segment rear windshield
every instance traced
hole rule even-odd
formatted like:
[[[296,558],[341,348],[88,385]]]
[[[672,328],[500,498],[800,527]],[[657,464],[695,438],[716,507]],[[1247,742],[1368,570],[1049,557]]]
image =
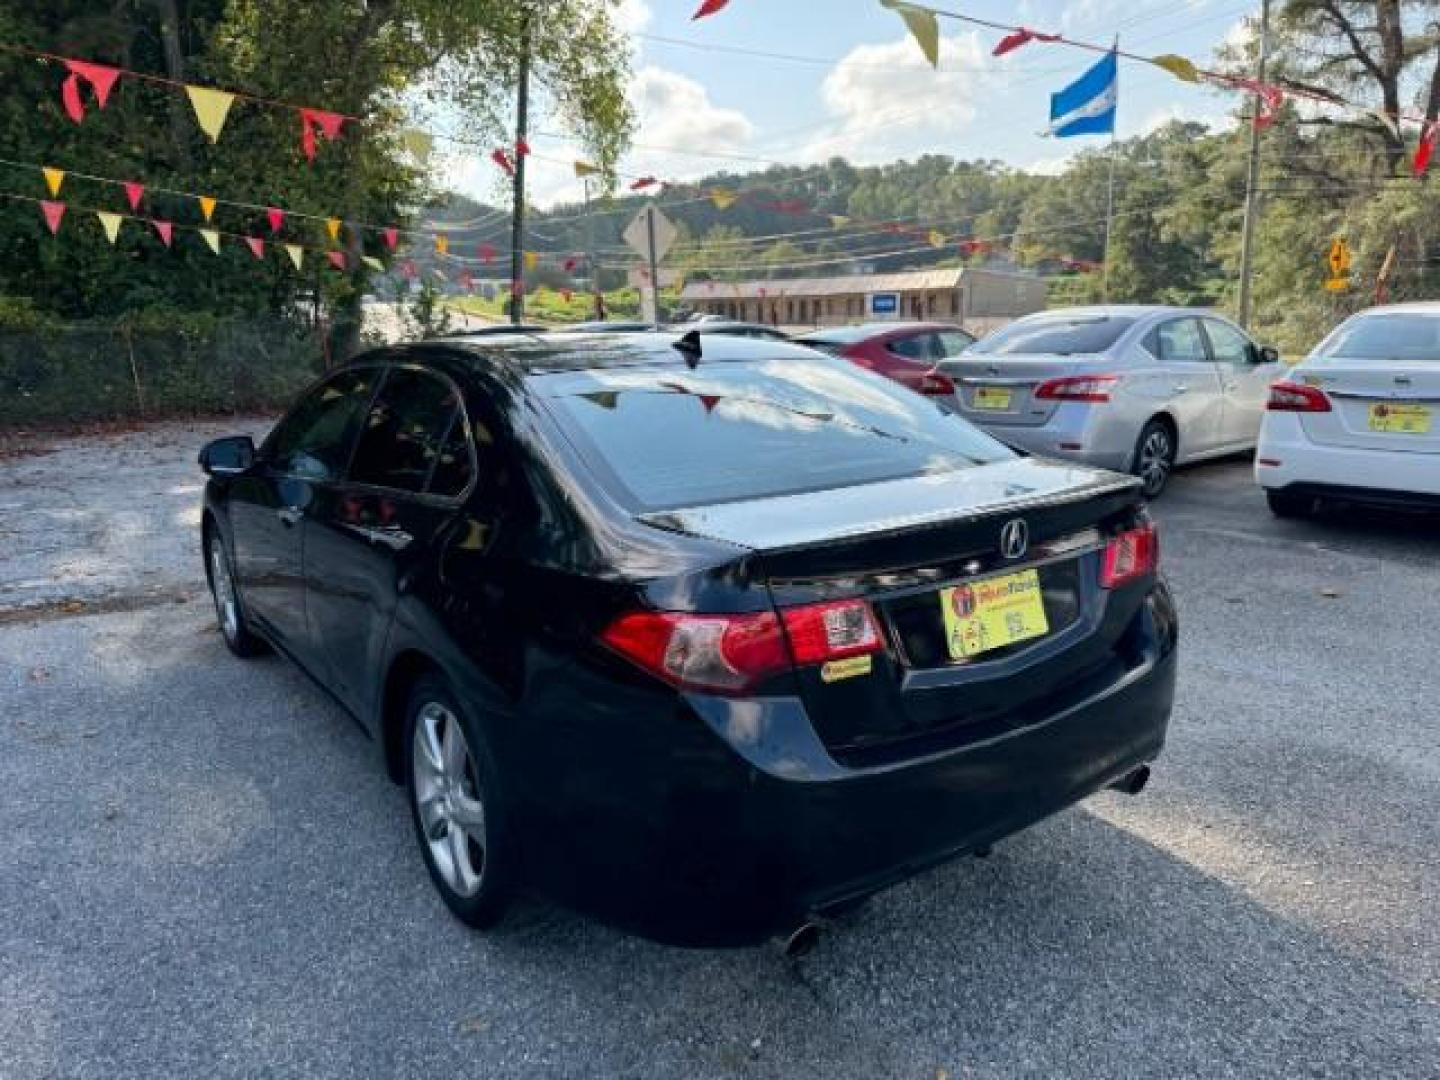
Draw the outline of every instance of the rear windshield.
[[[1019,354],[1082,355],[1103,352],[1116,342],[1136,321],[1132,316],[1044,316],[1022,319],[1003,328],[972,346],[968,352],[998,355]]]
[[[692,370],[675,367],[598,370],[531,376],[531,386],[549,400],[569,439],[621,502],[641,513],[861,485],[900,478],[945,473],[1015,456],[1013,452],[933,402],[842,361],[788,357],[767,361],[719,362]]]
[[[1344,323],[1321,344],[1314,355],[1325,358],[1370,360],[1440,361],[1440,315],[1412,313],[1377,313],[1356,317]]]

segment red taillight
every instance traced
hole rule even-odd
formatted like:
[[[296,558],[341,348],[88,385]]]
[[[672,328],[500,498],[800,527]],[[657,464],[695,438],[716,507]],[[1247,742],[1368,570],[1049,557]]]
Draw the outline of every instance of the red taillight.
[[[733,693],[750,689],[768,677],[793,665],[807,666],[879,651],[883,646],[874,618],[867,603],[851,600],[787,608],[778,616],[771,612],[738,614],[700,614],[636,611],[619,616],[600,635],[603,642],[644,669],[678,687]]]
[[[1266,407],[1268,411],[1317,413],[1330,412],[1332,408],[1329,398],[1318,387],[1286,382],[1279,382],[1271,385]]]
[[[955,392],[955,385],[951,378],[943,373],[933,372],[928,372],[922,376],[917,388],[919,392],[926,395],[945,396],[953,396]]]
[[[1101,403],[1110,401],[1110,390],[1118,380],[1118,375],[1089,375],[1057,378],[1042,382],[1032,394],[1038,400],[1072,401]]]
[[[1101,584],[1103,588],[1112,589],[1155,572],[1159,562],[1159,541],[1156,526],[1148,522],[1141,526],[1121,533],[1110,540],[1104,550],[1101,572]]]
[[[801,666],[823,663],[878,651],[882,646],[880,635],[868,603],[857,600],[820,603],[782,609],[781,613],[795,663]]]

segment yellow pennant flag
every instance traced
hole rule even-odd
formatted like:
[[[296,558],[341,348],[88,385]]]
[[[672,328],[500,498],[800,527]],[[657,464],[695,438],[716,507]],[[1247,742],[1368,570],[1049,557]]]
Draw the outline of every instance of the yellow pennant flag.
[[[215,255],[220,254],[220,234],[217,230],[211,229],[199,229],[200,234]]]
[[[416,160],[419,164],[423,165],[427,163],[433,149],[433,137],[424,131],[413,129],[407,129],[401,133],[401,140],[404,147]]]
[[[539,260],[538,253],[531,251],[524,252],[524,264],[527,270],[533,271],[537,268]]]
[[[850,216],[840,215],[830,215],[830,221],[833,228],[838,229],[843,228],[849,225],[851,221]]]
[[[384,266],[379,259],[372,256],[362,256],[362,261],[365,266],[373,271],[380,273],[384,271]]]
[[[65,171],[45,166],[42,170],[48,190],[53,198],[58,196],[65,177]]]
[[[96,215],[100,222],[108,240],[113,246],[116,242],[122,219],[122,215],[111,212],[97,211]]]
[[[944,248],[946,241],[945,235],[938,230],[931,229],[928,234],[928,240],[932,247],[937,248]]]
[[[211,88],[186,85],[186,90],[200,126],[214,144],[218,141],[234,98],[234,94]]]
[[[1186,58],[1175,54],[1164,54],[1153,58],[1150,62],[1168,72],[1180,80],[1191,83],[1198,83],[1200,79],[1198,70],[1192,62]]]
[[[326,225],[327,233],[331,241],[338,241],[339,239],[342,222],[340,218],[331,217],[326,220]]]
[[[573,164],[574,171],[576,178],[582,178],[597,174],[601,172],[599,167],[584,161],[576,160]]]
[[[297,271],[302,270],[303,258],[303,248],[299,245],[287,243],[283,245],[287,255]]]
[[[723,188],[712,188],[709,195],[710,200],[715,207],[720,210],[726,210],[736,202],[739,197],[737,193]]]
[[[211,220],[217,201],[214,197],[208,196],[199,196],[198,199],[201,211],[204,219],[207,223]]]
[[[938,21],[934,12],[903,0],[879,0],[882,6],[899,14],[932,67],[938,67],[939,35]]]
[[[444,234],[437,234],[434,238],[434,246],[437,253],[444,254],[448,253],[448,237]]]

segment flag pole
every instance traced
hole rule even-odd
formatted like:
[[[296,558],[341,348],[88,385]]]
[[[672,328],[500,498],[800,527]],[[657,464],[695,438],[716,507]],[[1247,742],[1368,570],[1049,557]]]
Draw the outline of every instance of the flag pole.
[[[1108,303],[1110,298],[1111,241],[1113,224],[1115,172],[1117,149],[1118,94],[1118,67],[1116,73],[1116,95],[1115,116],[1112,121],[1107,190],[1107,199],[1102,271],[1102,302]],[[1118,34],[1114,38],[1113,50],[1118,55]]]

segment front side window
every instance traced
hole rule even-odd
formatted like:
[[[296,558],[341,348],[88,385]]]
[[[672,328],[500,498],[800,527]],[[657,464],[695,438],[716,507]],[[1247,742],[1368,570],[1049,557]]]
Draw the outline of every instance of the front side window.
[[[312,481],[335,481],[342,474],[360,421],[371,400],[379,373],[378,368],[362,368],[340,373],[309,392],[275,430],[267,441],[263,454],[272,469],[279,474]]]
[[[437,376],[410,368],[392,368],[364,421],[349,473],[351,482],[402,491],[457,497],[469,483],[471,463],[464,413],[452,384]]]
[[[1244,365],[1252,362],[1253,348],[1248,338],[1237,329],[1219,320],[1207,319],[1204,323],[1215,362],[1236,365]]]
[[[1154,340],[1154,354],[1163,362],[1192,362],[1203,363],[1209,361],[1198,320],[1187,318],[1168,321],[1156,328]]]

